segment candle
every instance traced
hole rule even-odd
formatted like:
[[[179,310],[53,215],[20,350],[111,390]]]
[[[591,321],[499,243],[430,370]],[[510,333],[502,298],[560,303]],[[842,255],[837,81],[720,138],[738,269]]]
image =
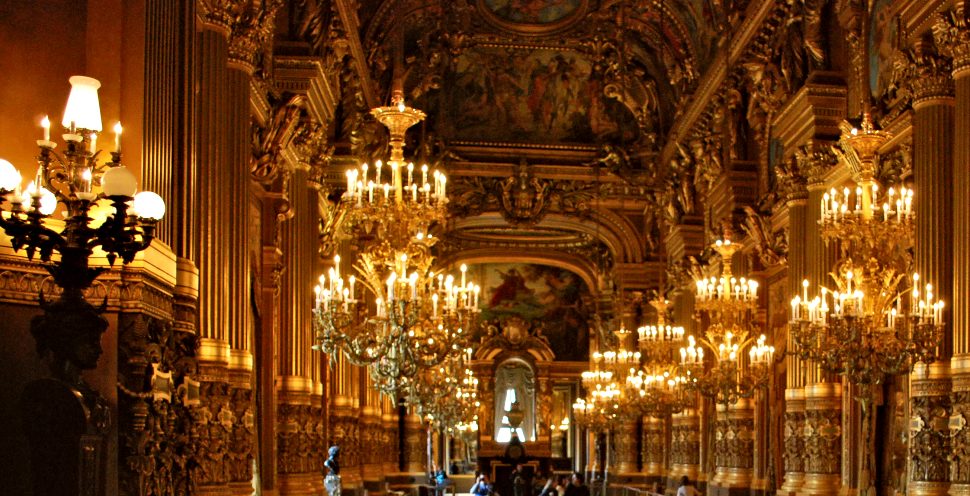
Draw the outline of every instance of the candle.
[[[437,318],[438,298],[438,294],[434,293],[436,294],[432,294],[431,300],[432,298],[433,312],[433,318]]]
[[[444,198],[446,197],[447,180],[446,175],[442,174],[440,175],[441,189],[439,197],[443,199]]]
[[[349,290],[351,299],[353,298],[355,285],[356,280],[355,276],[351,275],[349,278],[350,292]]]
[[[373,203],[374,182],[369,180],[368,185],[368,199],[369,203]]]
[[[466,284],[466,279],[467,265],[463,263],[460,267],[461,275],[461,287],[464,288]]]
[[[412,202],[417,202],[417,184],[412,184],[410,190],[411,188],[412,198]]]
[[[346,171],[347,184],[346,191],[348,196],[352,198],[353,196],[353,189],[354,184],[352,172],[351,170]]]
[[[46,114],[41,121],[41,126],[43,129],[43,140],[49,143],[50,139],[50,122],[49,118]]]
[[[390,185],[386,183],[384,185],[383,183],[384,201],[388,200],[389,196]]]
[[[408,185],[412,184],[413,181],[412,176],[414,165],[413,163],[409,162],[407,166],[408,178]]]
[[[397,276],[395,272],[392,272],[390,276],[388,277],[387,282],[387,302],[393,302],[394,298],[394,286]]]
[[[97,151],[97,134],[92,132],[89,136],[90,140],[90,150],[89,150],[92,155],[96,153]]]
[[[117,121],[113,128],[114,134],[114,153],[121,153],[120,144],[120,139],[123,129],[120,121]]]
[[[376,179],[376,183],[380,184],[381,180],[382,161],[378,160],[375,164]]]
[[[367,163],[363,163],[360,168],[361,169],[362,181],[366,182],[367,180],[367,173],[369,169],[369,167]]]
[[[428,166],[427,164],[423,164],[421,168],[422,172],[422,184],[427,183],[427,178]]]

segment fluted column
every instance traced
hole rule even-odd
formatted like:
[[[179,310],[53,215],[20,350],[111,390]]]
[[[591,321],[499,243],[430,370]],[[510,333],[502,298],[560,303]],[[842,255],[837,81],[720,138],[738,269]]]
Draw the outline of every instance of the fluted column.
[[[957,2],[956,10],[942,14],[933,29],[936,41],[943,53],[952,59],[955,94],[953,123],[952,164],[952,239],[959,243],[970,238],[970,211],[966,207],[966,200],[970,195],[970,28],[967,21],[964,2]],[[953,280],[951,300],[947,302],[951,311],[953,356],[950,365],[952,377],[951,414],[956,421],[951,427],[960,427],[950,431],[952,444],[949,463],[950,493],[956,495],[970,495],[970,426],[965,425],[970,416],[970,251],[963,249],[953,249]]]
[[[909,68],[910,84],[913,97],[913,162],[916,224],[915,267],[923,280],[934,284],[934,294],[948,303],[952,301],[953,267],[953,163],[954,89],[950,61],[937,53],[929,40],[922,40],[910,51],[911,63]],[[948,430],[936,432],[939,426],[930,424],[917,431],[914,424],[910,445],[910,486],[912,494],[937,495],[948,494],[949,476],[944,452],[933,453],[942,448],[940,436],[949,436]],[[949,389],[948,367],[938,363],[929,367],[933,377],[912,375],[913,417],[937,415],[941,412],[948,416],[950,405],[948,396],[939,394],[938,387],[945,382]],[[939,350],[941,358],[948,361],[951,355],[952,323],[948,317],[952,306],[948,304],[944,312],[945,335]],[[922,410],[940,408],[931,414]],[[958,209],[965,210],[965,204]]]
[[[311,396],[315,376],[319,382],[319,372],[313,372],[319,365],[312,356],[311,290],[317,268],[315,253],[317,211],[316,206],[317,191],[308,183],[307,171],[299,167],[293,171],[288,185],[287,194],[294,217],[282,226],[281,247],[284,267],[281,281],[280,324],[277,339],[277,458],[278,488],[281,495],[299,495],[312,494],[320,472],[312,471],[311,457],[320,457],[322,453],[307,453],[304,447],[315,434],[306,428],[314,425]]]
[[[715,474],[711,484],[714,488],[713,494],[724,496],[737,492],[739,488],[744,489],[751,487],[753,475],[754,449],[754,403],[748,399],[739,399],[737,403],[726,406],[722,404],[717,405],[717,419],[715,425]]]
[[[203,429],[207,448],[199,457],[200,468],[195,479],[200,494],[229,494],[230,468],[228,453],[231,431],[219,424],[219,417],[230,419],[232,410],[228,393],[230,353],[228,326],[231,303],[227,289],[229,232],[225,229],[227,208],[213,208],[229,201],[227,188],[229,168],[227,161],[228,143],[224,118],[228,112],[229,100],[225,89],[228,83],[227,56],[227,32],[206,28],[197,33],[196,54],[196,68],[198,93],[195,159],[197,176],[192,183],[192,197],[199,201],[190,218],[193,233],[191,253],[199,270],[198,298],[199,374],[202,404],[212,415]]]
[[[803,450],[804,402],[804,389],[806,382],[806,364],[796,353],[794,340],[789,331],[785,346],[787,353],[785,357],[786,373],[785,404],[783,436],[784,481],[779,492],[783,494],[794,494],[804,482],[804,460],[805,454]],[[808,193],[802,171],[798,167],[785,186],[787,199],[789,248],[788,253],[788,294],[797,295],[802,293],[802,281],[808,274],[808,257],[806,241],[809,227]]]

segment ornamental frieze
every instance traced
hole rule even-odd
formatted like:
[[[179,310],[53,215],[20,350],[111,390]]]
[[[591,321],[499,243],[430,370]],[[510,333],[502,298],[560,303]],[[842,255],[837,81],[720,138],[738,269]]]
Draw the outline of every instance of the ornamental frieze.
[[[802,435],[804,430],[805,413],[798,411],[786,411],[784,419],[783,440],[783,456],[785,472],[804,472],[804,443]]]
[[[950,464],[948,457],[950,450],[950,398],[947,393],[922,396],[914,391],[911,397],[910,442],[910,460],[911,480],[916,481],[939,482],[949,480]],[[944,384],[949,390],[949,381],[925,381]],[[913,381],[914,390],[918,384],[923,381]]]
[[[839,440],[842,433],[841,428],[841,410],[836,408],[830,409],[806,409],[802,433],[804,450],[804,472],[809,473],[834,474],[840,473],[841,455],[841,446]]]

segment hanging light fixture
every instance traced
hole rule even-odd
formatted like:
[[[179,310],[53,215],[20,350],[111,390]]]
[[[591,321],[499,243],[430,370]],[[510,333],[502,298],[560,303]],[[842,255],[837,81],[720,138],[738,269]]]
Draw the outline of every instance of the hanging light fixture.
[[[757,281],[743,277],[737,278],[732,273],[731,262],[734,255],[741,247],[730,240],[730,229],[725,229],[724,239],[715,241],[713,248],[720,256],[721,276],[707,278],[699,277],[695,279],[696,288],[695,303],[698,312],[706,315],[709,322],[703,337],[688,336],[687,346],[680,349],[681,367],[688,379],[686,384],[706,396],[714,398],[723,403],[735,403],[739,398],[751,396],[755,390],[766,385],[774,355],[774,347],[767,344],[765,334],[753,338],[753,332],[756,328],[754,313],[757,309],[758,287]],[[705,349],[713,353],[712,367],[707,367],[705,361]]]

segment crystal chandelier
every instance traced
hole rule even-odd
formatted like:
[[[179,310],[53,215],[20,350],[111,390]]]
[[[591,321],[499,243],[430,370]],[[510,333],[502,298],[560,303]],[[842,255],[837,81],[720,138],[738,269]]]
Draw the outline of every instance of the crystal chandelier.
[[[822,199],[822,217],[819,221],[822,240],[838,245],[840,255],[832,275],[834,287],[820,286],[817,294],[809,297],[809,280],[803,280],[802,293],[792,298],[791,331],[801,356],[817,363],[826,371],[843,375],[853,384],[864,386],[864,394],[871,394],[868,386],[881,383],[887,375],[909,373],[916,362],[930,362],[935,358],[943,327],[942,317],[944,302],[935,298],[932,284],[921,285],[919,274],[905,275],[912,261],[908,250],[914,239],[913,191],[904,187],[890,189],[880,198],[880,188],[874,177],[877,166],[876,150],[891,137],[888,133],[874,129],[869,114],[864,114],[860,130],[844,123],[838,156],[850,167],[857,186],[828,192]]]
[[[756,389],[766,385],[775,348],[766,344],[766,338],[763,334],[755,339],[751,332],[755,327],[754,316],[757,306],[758,282],[744,277],[736,278],[731,271],[731,260],[740,247],[729,240],[730,232],[726,230],[725,239],[716,241],[713,248],[720,256],[721,274],[718,278],[695,277],[697,312],[707,315],[709,323],[703,337],[688,336],[687,346],[680,349],[681,367],[688,379],[687,386],[724,404],[735,403],[739,398],[751,396]],[[713,361],[710,368],[705,366],[705,348],[713,353]]]

